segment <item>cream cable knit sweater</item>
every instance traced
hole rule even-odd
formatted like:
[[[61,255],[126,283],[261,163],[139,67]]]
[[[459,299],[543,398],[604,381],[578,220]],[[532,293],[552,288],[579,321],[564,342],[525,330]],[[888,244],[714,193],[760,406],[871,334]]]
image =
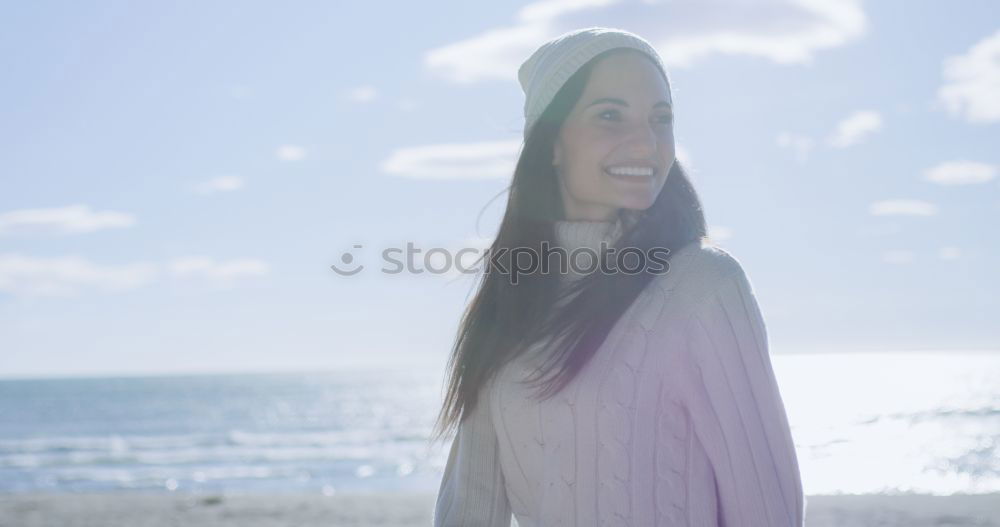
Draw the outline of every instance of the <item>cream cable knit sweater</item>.
[[[526,388],[513,382],[531,372],[545,346],[539,343],[532,352],[506,365],[495,379],[484,386],[480,402],[460,426],[451,448],[434,511],[434,526],[509,527],[512,513],[520,527],[588,526],[803,526],[806,505],[792,436],[770,360],[766,328],[751,285],[737,260],[722,249],[693,242],[671,254],[669,271],[653,280],[614,327],[595,357],[558,396],[541,404],[528,400]],[[557,241],[569,250],[576,247],[598,248],[601,240],[613,241],[621,234],[621,222],[563,221],[556,223]],[[562,280],[577,280],[581,275],[562,275]]]

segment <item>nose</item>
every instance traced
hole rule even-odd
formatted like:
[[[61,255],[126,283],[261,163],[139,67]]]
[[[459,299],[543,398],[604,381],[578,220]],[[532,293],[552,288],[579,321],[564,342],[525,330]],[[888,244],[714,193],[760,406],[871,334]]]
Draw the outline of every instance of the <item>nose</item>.
[[[656,132],[653,127],[647,124],[640,124],[632,127],[626,140],[626,143],[631,154],[638,157],[651,155],[657,151],[658,143],[658,137]]]

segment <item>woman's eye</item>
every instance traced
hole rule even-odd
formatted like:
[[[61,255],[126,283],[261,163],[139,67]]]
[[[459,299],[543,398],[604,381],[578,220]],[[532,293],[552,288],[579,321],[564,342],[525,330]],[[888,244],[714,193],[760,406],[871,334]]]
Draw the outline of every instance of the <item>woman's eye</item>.
[[[657,122],[663,124],[669,124],[673,122],[673,116],[669,114],[665,115],[661,115],[661,116],[657,118]]]
[[[610,115],[614,116],[612,120],[618,120],[619,114],[620,113],[616,110],[606,110],[597,115],[600,117],[602,117],[606,115]]]
[[[618,110],[610,109],[599,113],[598,118],[614,121],[621,121],[621,114]],[[654,120],[657,124],[668,125],[673,123],[673,114],[665,114],[654,118]]]

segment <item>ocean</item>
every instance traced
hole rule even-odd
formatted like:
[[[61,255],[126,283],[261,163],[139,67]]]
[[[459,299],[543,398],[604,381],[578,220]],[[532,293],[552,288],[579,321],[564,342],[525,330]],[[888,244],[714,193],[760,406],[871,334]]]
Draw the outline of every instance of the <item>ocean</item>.
[[[0,381],[0,493],[51,492],[203,492],[207,493],[292,492],[320,493],[402,491],[436,492],[446,459],[448,440],[432,444],[427,440],[442,396],[443,372],[417,369],[291,374],[259,374],[100,378],[25,379]],[[1000,491],[1000,353],[907,353],[773,354],[774,367],[792,427],[806,494],[873,493],[983,493]]]

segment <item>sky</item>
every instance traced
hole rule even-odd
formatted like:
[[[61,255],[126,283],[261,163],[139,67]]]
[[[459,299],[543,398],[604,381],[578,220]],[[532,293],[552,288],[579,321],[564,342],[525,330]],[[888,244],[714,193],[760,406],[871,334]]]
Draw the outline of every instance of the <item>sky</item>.
[[[472,274],[382,273],[381,250],[394,247],[482,248],[499,224],[521,137],[523,101],[515,70],[541,42],[578,27],[607,26],[634,31],[655,45],[668,69],[674,103],[676,143],[703,203],[712,238],[743,265],[765,317],[771,354],[943,350],[1000,350],[1000,19],[997,2],[803,0],[754,2],[543,0],[535,2],[199,2],[24,2],[7,4],[0,22],[0,304],[0,377],[291,371],[444,364],[474,285]],[[347,252],[364,269],[351,277],[331,271]]]

